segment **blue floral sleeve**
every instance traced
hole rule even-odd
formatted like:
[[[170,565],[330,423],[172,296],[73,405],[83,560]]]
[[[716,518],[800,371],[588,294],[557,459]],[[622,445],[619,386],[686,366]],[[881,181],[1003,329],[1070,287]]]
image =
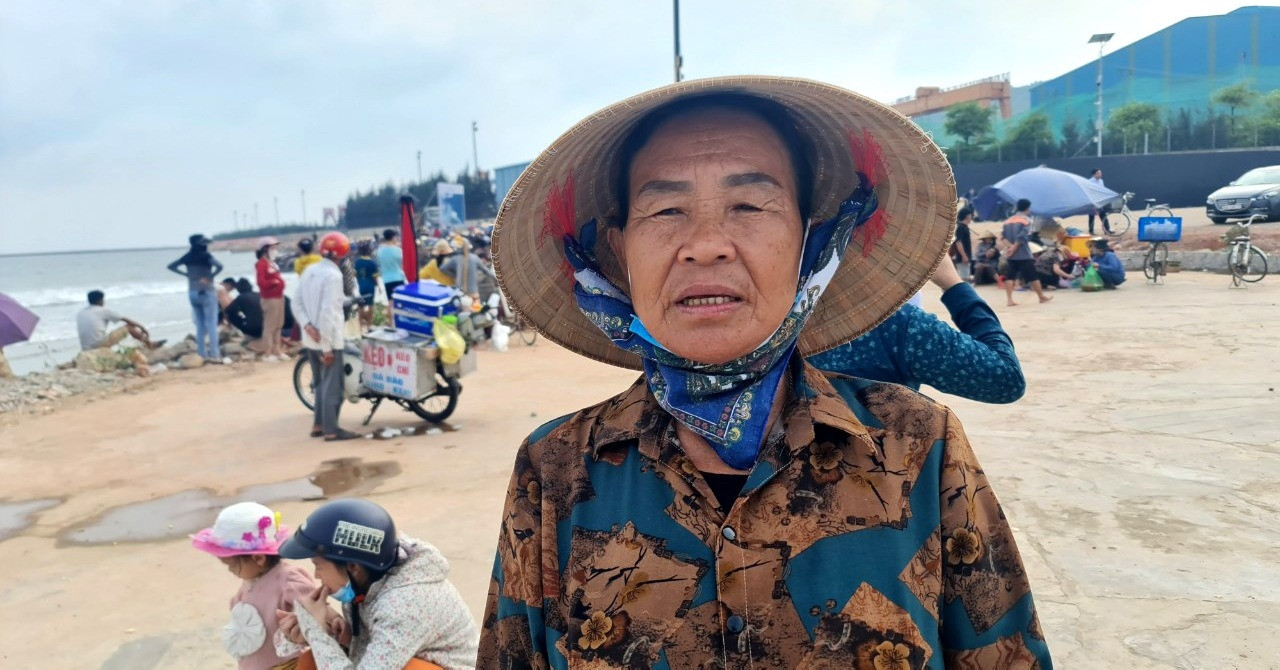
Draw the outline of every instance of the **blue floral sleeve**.
[[[906,330],[903,345],[908,378],[917,383],[926,384],[946,393],[989,403],[1012,403],[1025,393],[1025,380],[1012,342],[989,305],[979,297],[971,286],[961,283],[943,294],[942,300],[957,328],[952,327],[928,312],[916,310]]]
[[[1025,380],[1011,340],[990,308],[969,285],[962,283],[947,290],[941,298],[957,327],[953,327],[925,311],[908,304],[871,332],[854,341],[810,358],[811,363],[820,369],[850,376],[904,385],[918,390],[923,383],[949,394],[989,403],[1012,403],[1025,393]]]

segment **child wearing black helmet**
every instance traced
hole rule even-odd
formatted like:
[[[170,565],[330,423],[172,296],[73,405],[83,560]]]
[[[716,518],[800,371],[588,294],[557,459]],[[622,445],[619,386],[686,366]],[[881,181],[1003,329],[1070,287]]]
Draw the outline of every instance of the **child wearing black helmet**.
[[[279,612],[281,630],[295,643],[309,643],[317,670],[364,668],[403,668],[416,661],[434,664],[446,670],[474,669],[479,632],[457,589],[447,579],[449,565],[441,553],[429,543],[398,534],[389,513],[374,503],[359,498],[332,501],[316,509],[280,549],[280,556],[292,559],[310,558],[321,586],[311,597],[298,600],[294,613]],[[325,625],[326,596],[341,602],[347,625],[336,640]]]

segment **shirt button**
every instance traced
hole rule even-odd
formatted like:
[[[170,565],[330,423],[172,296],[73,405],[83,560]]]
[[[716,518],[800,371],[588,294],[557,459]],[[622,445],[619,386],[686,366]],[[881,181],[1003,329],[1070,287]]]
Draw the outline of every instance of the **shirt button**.
[[[736,531],[731,527],[726,526],[722,530],[722,536],[726,539],[730,541],[735,541],[737,536],[736,535]]]
[[[745,626],[745,621],[740,615],[731,615],[726,622],[726,626],[728,631],[735,634],[741,632]]]

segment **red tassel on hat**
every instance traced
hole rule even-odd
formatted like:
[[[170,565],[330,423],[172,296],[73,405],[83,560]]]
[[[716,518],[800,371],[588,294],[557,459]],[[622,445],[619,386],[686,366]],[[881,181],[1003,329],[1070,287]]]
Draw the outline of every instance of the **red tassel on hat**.
[[[547,194],[543,214],[543,227],[537,242],[540,249],[547,239],[561,240],[565,237],[573,237],[576,231],[575,214],[574,179],[571,172],[562,184],[553,183]]]
[[[887,169],[884,162],[881,148],[868,131],[864,129],[860,136],[853,130],[848,131],[847,136],[855,169],[866,178],[870,187],[874,189],[883,183],[887,176]],[[883,207],[879,206],[870,218],[855,232],[855,236],[862,235],[862,253],[864,257],[870,254],[876,243],[886,234],[889,218]]]

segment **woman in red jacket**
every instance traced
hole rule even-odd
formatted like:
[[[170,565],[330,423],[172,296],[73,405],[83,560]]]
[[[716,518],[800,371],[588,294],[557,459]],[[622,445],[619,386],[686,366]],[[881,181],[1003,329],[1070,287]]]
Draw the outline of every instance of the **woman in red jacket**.
[[[260,238],[256,254],[258,259],[256,265],[257,283],[261,297],[263,316],[263,336],[265,351],[265,362],[276,362],[289,359],[283,348],[282,333],[284,321],[284,294],[285,282],[278,267],[274,261],[275,248],[279,242],[273,237]]]

